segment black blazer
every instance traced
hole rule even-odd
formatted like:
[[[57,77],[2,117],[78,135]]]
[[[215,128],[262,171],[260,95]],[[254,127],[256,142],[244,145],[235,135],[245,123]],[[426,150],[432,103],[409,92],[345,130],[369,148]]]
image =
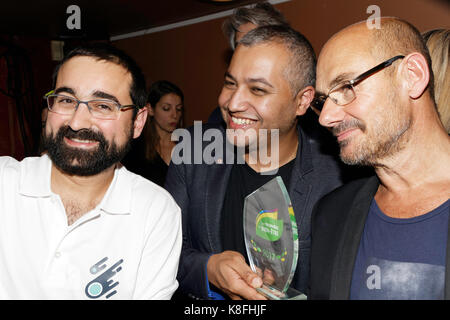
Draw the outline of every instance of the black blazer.
[[[181,291],[191,296],[207,300],[206,264],[210,254],[223,252],[220,234],[220,224],[222,208],[232,165],[223,163],[223,159],[216,158],[216,163],[208,164],[177,164],[171,163],[167,174],[165,187],[172,195],[182,210],[183,234],[183,245],[178,274],[178,279]],[[292,283],[294,287],[303,292],[307,289],[309,270],[310,236],[310,220],[313,207],[318,199],[342,184],[341,165],[336,156],[324,153],[319,143],[314,139],[307,135],[298,127],[299,146],[292,174],[290,186],[288,191],[293,205],[299,232],[299,258],[295,275]],[[218,126],[203,124],[203,132],[210,128],[221,129],[224,136],[224,129]],[[204,142],[202,151],[207,145],[212,142]],[[193,150],[191,157],[200,150]],[[224,143],[227,138],[223,137]]]
[[[360,242],[371,203],[380,183],[377,175],[369,178],[356,180],[339,188],[326,196],[318,202],[313,214],[312,223],[311,272],[310,278],[309,299],[336,299],[340,300],[349,299],[353,270]],[[444,295],[445,299],[450,299],[449,267],[450,257],[450,229],[447,241],[445,283],[445,290]]]

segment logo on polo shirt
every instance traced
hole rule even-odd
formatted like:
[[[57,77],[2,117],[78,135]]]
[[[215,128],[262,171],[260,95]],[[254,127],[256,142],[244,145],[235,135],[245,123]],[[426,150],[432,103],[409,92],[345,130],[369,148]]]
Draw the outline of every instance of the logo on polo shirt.
[[[120,283],[118,281],[110,280],[114,275],[122,270],[121,265],[124,259],[121,259],[115,263],[108,269],[101,274],[86,285],[85,292],[89,298],[96,299],[102,296],[107,293],[106,300],[118,292],[116,290],[110,291]],[[105,257],[99,261],[92,266],[91,265],[90,272],[91,274],[95,275],[107,267],[105,263],[108,259],[108,257]]]

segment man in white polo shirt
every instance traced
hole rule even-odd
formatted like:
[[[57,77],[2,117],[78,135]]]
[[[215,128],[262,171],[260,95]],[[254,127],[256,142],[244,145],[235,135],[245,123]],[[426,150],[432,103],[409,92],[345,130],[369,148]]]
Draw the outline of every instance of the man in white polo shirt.
[[[178,286],[176,276],[181,246],[181,220],[180,209],[166,191],[149,181],[128,171],[119,162],[130,148],[131,139],[139,137],[147,118],[145,82],[143,74],[133,60],[122,52],[110,46],[98,44],[75,49],[68,54],[57,68],[54,78],[54,89],[46,97],[49,109],[43,142],[46,152],[43,156],[26,158],[21,163],[10,157],[0,157],[0,299],[169,299]]]

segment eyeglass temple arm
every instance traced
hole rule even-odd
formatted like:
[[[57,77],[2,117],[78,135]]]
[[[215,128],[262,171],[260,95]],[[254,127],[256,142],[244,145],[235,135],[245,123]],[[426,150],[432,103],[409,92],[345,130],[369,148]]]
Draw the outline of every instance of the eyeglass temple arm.
[[[53,90],[49,91],[49,92],[45,94],[43,98],[46,99],[49,95],[54,94],[54,90]]]
[[[350,81],[350,84],[353,85],[363,80],[373,74],[389,66],[395,61],[397,60],[406,57],[403,55],[398,55],[394,57],[381,63],[373,68],[365,72],[356,78]]]

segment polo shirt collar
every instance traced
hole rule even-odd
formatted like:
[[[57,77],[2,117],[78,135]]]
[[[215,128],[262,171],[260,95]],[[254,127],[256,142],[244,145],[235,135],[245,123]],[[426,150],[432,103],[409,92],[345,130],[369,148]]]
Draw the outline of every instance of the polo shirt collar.
[[[22,160],[19,189],[19,193],[26,196],[35,197],[50,197],[52,194],[50,185],[51,183],[51,173],[52,163],[50,159],[46,153],[40,157],[37,158],[33,157]]]
[[[19,189],[19,193],[25,196],[34,197],[51,197],[53,194],[51,190],[51,178],[52,160],[45,154],[38,158],[28,158],[24,159],[21,171],[21,177]],[[108,189],[98,207],[98,209],[110,214],[131,214],[132,190],[132,176],[120,163],[114,173],[114,177]]]
[[[107,213],[112,214],[117,214],[121,215],[126,214],[131,214],[132,194],[132,183],[133,175],[128,172],[127,169],[120,164],[118,164],[115,170],[114,177],[104,197],[99,205],[99,209]]]

